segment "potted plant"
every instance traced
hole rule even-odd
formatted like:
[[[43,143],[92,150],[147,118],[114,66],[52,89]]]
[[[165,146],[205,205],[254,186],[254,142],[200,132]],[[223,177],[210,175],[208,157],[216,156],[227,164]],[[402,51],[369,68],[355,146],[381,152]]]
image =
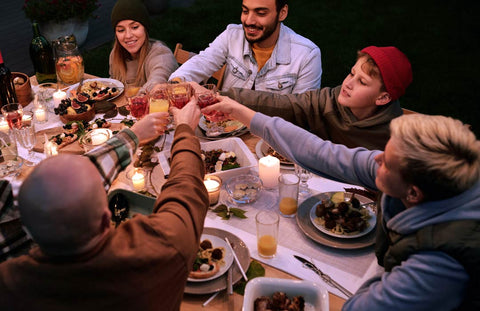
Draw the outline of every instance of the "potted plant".
[[[94,17],[93,13],[100,5],[97,0],[25,0],[23,7],[26,17],[32,21],[36,20],[39,24],[43,35],[51,42],[61,36],[69,35],[73,33],[75,36],[79,45],[84,42],[88,33],[88,19]]]

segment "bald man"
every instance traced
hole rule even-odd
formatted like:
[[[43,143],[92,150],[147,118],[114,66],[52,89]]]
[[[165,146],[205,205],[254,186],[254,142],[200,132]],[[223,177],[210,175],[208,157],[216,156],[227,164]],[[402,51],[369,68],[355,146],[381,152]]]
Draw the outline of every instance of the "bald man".
[[[23,222],[38,245],[27,255],[12,259],[0,264],[0,309],[10,310],[179,310],[188,273],[193,264],[209,202],[207,193],[203,183],[204,166],[201,156],[200,145],[192,130],[198,124],[199,112],[195,102],[191,102],[181,110],[172,109],[177,126],[171,152],[172,159],[170,176],[156,202],[153,213],[149,216],[139,215],[115,228],[110,227],[110,215],[105,189],[105,176],[110,176],[110,172],[117,170],[124,158],[125,150],[134,151],[129,145],[137,139],[135,132],[128,130],[122,134],[123,143],[116,141],[96,150],[96,154],[88,154],[96,160],[91,162],[87,157],[67,155],[50,158],[40,163],[22,185],[19,195],[19,204]],[[118,163],[111,167],[105,163]]]

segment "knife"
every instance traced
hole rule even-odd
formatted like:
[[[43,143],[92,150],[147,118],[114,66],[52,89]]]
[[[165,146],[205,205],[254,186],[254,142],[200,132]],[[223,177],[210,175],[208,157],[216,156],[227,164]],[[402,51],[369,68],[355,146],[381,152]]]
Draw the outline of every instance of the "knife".
[[[324,273],[319,269],[311,262],[306,259],[296,255],[293,256],[302,263],[305,268],[308,268],[312,270],[322,278],[324,282],[336,288],[342,292],[347,298],[349,298],[354,295],[353,294],[334,280],[331,277]]]

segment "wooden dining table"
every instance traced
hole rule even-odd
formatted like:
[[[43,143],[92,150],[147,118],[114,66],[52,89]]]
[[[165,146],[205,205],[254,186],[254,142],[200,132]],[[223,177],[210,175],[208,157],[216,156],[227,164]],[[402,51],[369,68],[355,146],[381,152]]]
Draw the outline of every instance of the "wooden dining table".
[[[185,311],[201,310],[212,311],[220,310],[237,311],[242,310],[243,302],[243,296],[234,292],[233,294],[229,295],[226,290],[222,290],[219,294],[204,307],[203,304],[211,297],[213,293],[197,295],[193,294],[184,294],[180,310]],[[264,263],[261,263],[265,270],[265,277],[299,280],[299,278]],[[333,311],[340,310],[345,302],[345,299],[329,292],[329,309]],[[255,146],[260,138],[248,132],[240,136],[252,153],[255,153]],[[118,106],[124,106],[126,103],[125,98],[123,94],[112,101]],[[38,85],[35,76],[31,76],[30,81],[32,86]],[[85,79],[98,78],[92,75],[85,74]],[[26,168],[21,174],[24,175],[28,175],[30,169]],[[59,85],[59,88],[63,88],[68,87],[65,85]],[[100,115],[96,117],[101,117]]]

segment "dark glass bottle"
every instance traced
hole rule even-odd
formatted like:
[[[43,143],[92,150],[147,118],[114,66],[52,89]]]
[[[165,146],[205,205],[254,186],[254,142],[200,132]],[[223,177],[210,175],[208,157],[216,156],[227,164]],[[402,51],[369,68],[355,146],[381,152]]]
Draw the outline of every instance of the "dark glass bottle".
[[[36,77],[39,84],[49,82],[57,82],[56,78],[55,63],[52,46],[50,44],[47,39],[40,34],[39,29],[38,23],[34,22],[32,23],[33,33],[33,38],[30,44],[30,56],[33,63],[34,68]]]
[[[0,107],[7,104],[17,102],[17,98],[16,96],[14,84],[12,79],[10,70],[5,66],[2,55],[0,50]]]

